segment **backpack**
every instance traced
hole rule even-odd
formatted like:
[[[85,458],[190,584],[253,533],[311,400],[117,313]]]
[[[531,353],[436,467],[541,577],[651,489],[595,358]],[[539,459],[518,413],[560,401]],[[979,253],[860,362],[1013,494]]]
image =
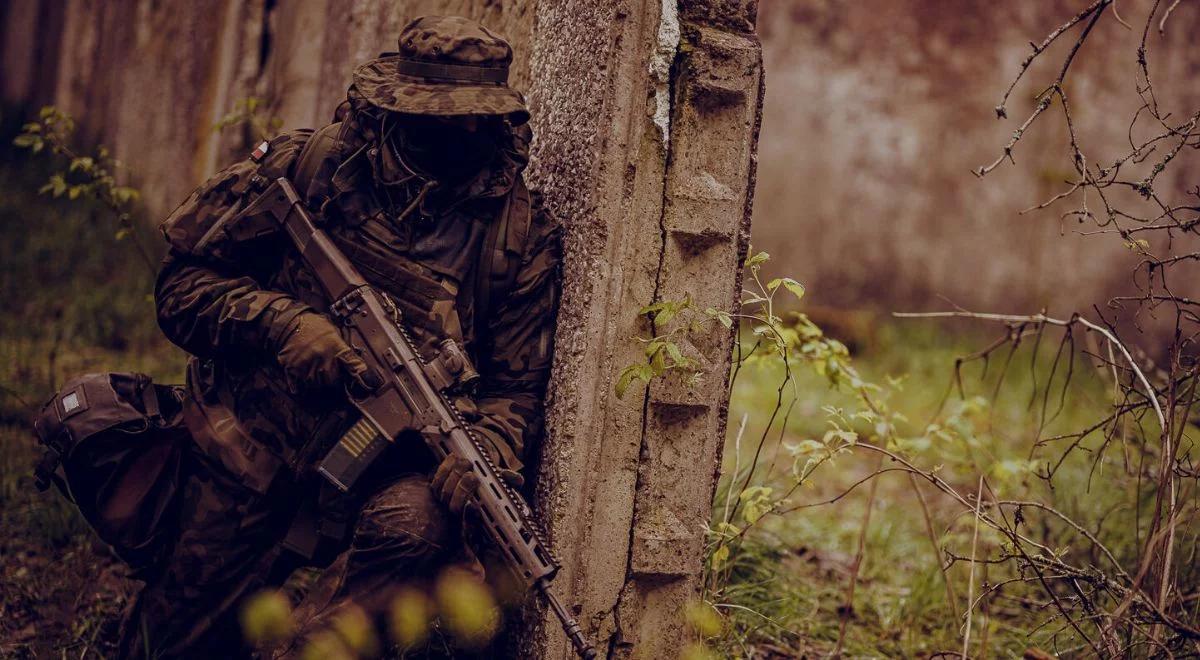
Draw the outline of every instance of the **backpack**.
[[[168,532],[179,498],[182,462],[188,434],[182,423],[183,387],[154,384],[147,375],[136,373],[95,373],[73,378],[43,406],[34,423],[35,436],[46,449],[35,469],[35,484],[43,492],[53,483],[76,506],[101,539],[112,546],[117,555],[135,569],[152,565],[168,544]]]
[[[466,283],[466,295],[476,302],[476,312],[473,317],[474,335],[479,341],[486,336],[486,321],[492,314],[495,302],[506,298],[514,283],[520,263],[521,245],[532,226],[532,210],[531,195],[522,178],[518,178],[513,190],[506,198],[504,209],[496,220],[489,224],[473,273]],[[318,190],[317,174],[327,159],[339,157],[343,141],[343,122],[335,122],[315,131],[304,145],[297,159],[292,183],[310,205]]]

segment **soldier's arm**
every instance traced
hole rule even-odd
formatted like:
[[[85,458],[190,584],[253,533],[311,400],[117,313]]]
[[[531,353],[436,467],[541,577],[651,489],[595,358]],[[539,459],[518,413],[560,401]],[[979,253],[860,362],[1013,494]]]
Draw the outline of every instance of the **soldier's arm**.
[[[474,427],[495,448],[503,468],[520,471],[528,441],[541,431],[543,396],[550,372],[558,301],[561,254],[561,229],[545,212],[535,208],[535,214],[521,264],[510,292],[499,304],[487,323],[490,347],[481,358],[481,382],[475,400],[480,416]]]
[[[266,290],[262,283],[283,248],[283,236],[249,237],[254,232],[242,232],[233,226],[236,210],[258,193],[255,181],[270,180],[272,176],[288,176],[309,131],[296,131],[273,139],[262,158],[251,158],[224,169],[202,185],[163,222],[161,229],[170,247],[157,281],[155,294],[159,324],[167,338],[190,353],[204,358],[256,351],[278,340],[290,321],[308,308],[285,293]]]

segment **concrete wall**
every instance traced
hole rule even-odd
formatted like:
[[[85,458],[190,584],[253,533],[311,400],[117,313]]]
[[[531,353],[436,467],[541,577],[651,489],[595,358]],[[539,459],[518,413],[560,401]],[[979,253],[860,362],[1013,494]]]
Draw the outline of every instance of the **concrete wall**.
[[[617,400],[612,389],[620,368],[645,359],[634,337],[648,330],[636,310],[653,301],[691,296],[702,306],[733,309],[747,243],[762,90],[760,47],[754,33],[757,4],[752,0],[431,0],[396,4],[375,0],[285,2],[220,0],[188,2],[32,0],[5,7],[3,92],[6,102],[59,104],[79,119],[85,138],[106,143],[131,169],[152,217],[160,217],[219,165],[243,154],[251,141],[237,131],[214,133],[211,126],[240,99],[253,96],[271,100],[270,111],[290,127],[321,125],[343,97],[354,64],[389,49],[406,19],[424,13],[458,13],[481,20],[509,37],[517,51],[512,82],[529,96],[536,142],[529,177],[567,227],[564,291],[537,502],[565,565],[557,589],[576,609],[585,629],[614,657],[673,657],[688,636],[681,620],[684,602],[698,594],[704,535],[724,431],[731,335],[722,328],[692,339],[685,351],[708,368],[697,388],[667,380]],[[570,654],[555,620],[531,609],[522,654],[560,658]]]
[[[200,181],[253,146],[254,139],[235,128],[216,133],[213,126],[242,99],[253,96],[269,101],[266,113],[282,119],[285,128],[316,127],[328,122],[345,93],[354,65],[395,47],[399,31],[410,18],[429,13],[460,14],[481,20],[510,37],[516,49],[513,82],[519,89],[528,90],[528,67],[533,21],[531,1],[427,0],[399,3],[376,0],[204,0],[169,2],[145,0],[25,0],[4,6],[4,63],[0,85],[7,103],[57,104],[78,119],[83,140],[105,143],[121,156],[142,191],[151,216],[163,216]]]
[[[613,393],[613,375],[622,367],[645,358],[631,338],[646,331],[635,311],[648,300],[679,299],[689,292],[700,305],[731,309],[739,287],[737,266],[746,248],[761,81],[760,51],[754,32],[755,2],[595,2],[539,3],[532,71],[537,160],[531,173],[560,215],[571,220],[562,322],[557,339],[557,360],[541,491],[556,542],[567,558],[564,576],[587,628],[608,643],[613,657],[674,657],[686,635],[678,623],[685,601],[697,593],[701,550],[724,426],[730,335],[723,331],[697,338],[685,350],[710,368],[702,384],[692,389],[671,380],[618,400]],[[564,655],[557,631],[547,629],[539,640],[556,657]]]

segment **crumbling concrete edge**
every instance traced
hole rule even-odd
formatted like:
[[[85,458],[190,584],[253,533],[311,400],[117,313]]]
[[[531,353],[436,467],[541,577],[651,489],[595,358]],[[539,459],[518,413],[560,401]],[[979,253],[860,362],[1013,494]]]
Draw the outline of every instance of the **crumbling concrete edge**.
[[[557,587],[573,603],[586,630],[613,657],[674,657],[690,637],[683,622],[684,605],[699,594],[705,536],[725,428],[732,333],[717,324],[685,343],[684,352],[705,366],[705,374],[695,388],[675,377],[653,383],[633,405],[614,396],[612,384],[621,367],[646,359],[634,338],[650,330],[636,310],[649,302],[691,295],[701,308],[735,309],[749,236],[749,214],[761,103],[761,49],[753,31],[756,4],[752,1],[628,0],[607,4],[539,3],[532,68],[536,144],[531,179],[568,226],[565,286],[548,413],[548,433],[538,484],[538,503],[565,564]],[[522,656],[565,658],[571,655],[554,621],[543,618],[524,638]]]
[[[655,84],[655,107],[652,121],[660,130],[664,152],[669,149],[671,104],[671,73],[678,50],[681,37],[677,0],[662,0],[658,19],[657,40],[656,47],[650,62],[650,71]]]

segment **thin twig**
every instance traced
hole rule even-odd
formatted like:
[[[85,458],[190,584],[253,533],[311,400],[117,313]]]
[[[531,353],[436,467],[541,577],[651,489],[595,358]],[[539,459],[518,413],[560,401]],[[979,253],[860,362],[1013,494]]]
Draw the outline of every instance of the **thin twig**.
[[[839,658],[844,644],[848,622],[854,611],[854,596],[862,562],[864,558],[866,540],[877,491],[878,479],[872,479],[858,540],[857,552],[851,568],[846,597],[842,609],[837,644],[832,655]],[[877,473],[881,472],[884,456],[880,454],[873,472]]]
[[[966,618],[961,657],[964,660],[968,657],[969,644],[971,631],[974,599],[975,571],[977,552],[978,535],[980,524],[980,506],[982,501],[983,487],[983,475],[980,474],[975,503],[974,520],[974,527],[972,540],[970,570],[969,574]]]

